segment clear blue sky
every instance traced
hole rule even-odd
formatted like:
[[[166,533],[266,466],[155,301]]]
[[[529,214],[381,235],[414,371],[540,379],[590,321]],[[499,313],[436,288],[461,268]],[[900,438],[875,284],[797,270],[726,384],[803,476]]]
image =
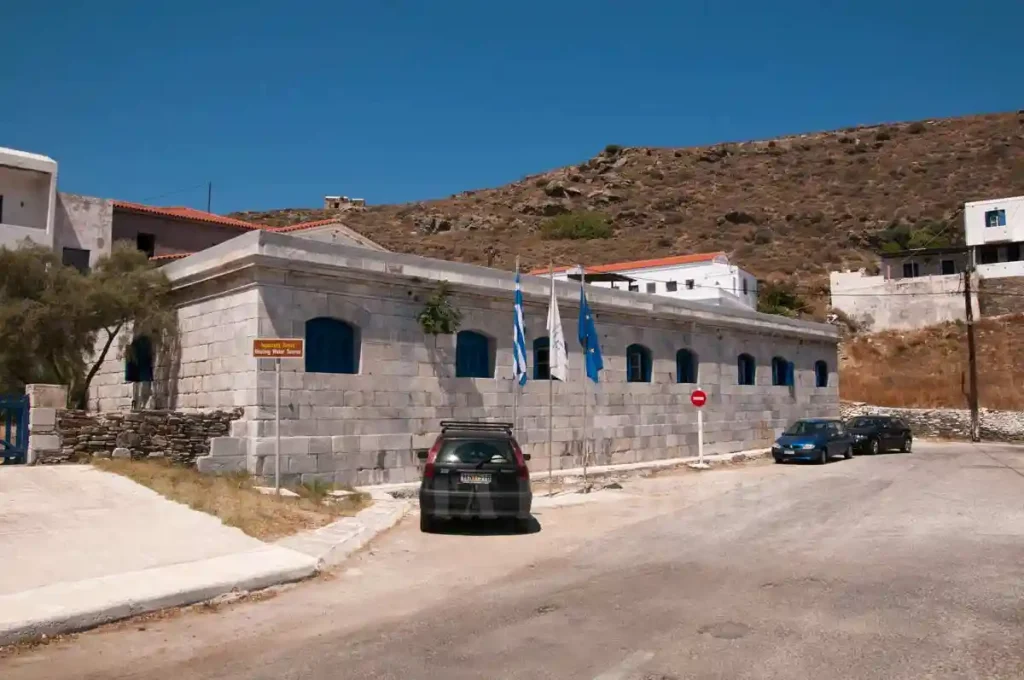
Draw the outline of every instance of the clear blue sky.
[[[343,193],[377,203],[417,200],[495,185],[590,157],[608,144],[687,146],[870,123],[1024,109],[1024,4],[1018,0],[793,0],[624,1],[616,0],[430,0],[300,1],[178,0],[27,3],[11,1],[1,14],[5,37],[0,43],[0,144],[47,154],[60,162],[60,190],[157,204],[205,207],[207,179],[214,183],[214,212],[320,205],[324,194]]]

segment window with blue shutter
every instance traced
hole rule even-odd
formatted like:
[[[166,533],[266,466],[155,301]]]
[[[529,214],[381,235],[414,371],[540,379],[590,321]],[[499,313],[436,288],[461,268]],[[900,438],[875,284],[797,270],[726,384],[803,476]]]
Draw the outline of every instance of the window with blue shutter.
[[[328,317],[318,317],[307,321],[305,325],[305,371],[314,373],[357,374],[359,369],[359,338],[358,329],[345,321]]]
[[[695,384],[698,382],[697,359],[695,353],[688,349],[679,349],[676,355],[677,379],[677,383],[688,383]]]
[[[816,386],[820,388],[827,387],[828,385],[829,369],[827,363],[820,360],[815,363],[815,368]]]
[[[738,385],[754,385],[756,381],[756,363],[754,359],[751,355],[745,353],[739,355],[737,360],[738,376]]]
[[[772,384],[776,386],[793,386],[793,364],[784,358],[776,356],[772,360]]]
[[[627,382],[651,382],[651,353],[649,349],[642,345],[638,344],[633,344],[627,347],[626,357],[627,359]]]
[[[149,337],[143,335],[135,338],[127,349],[125,360],[125,382],[153,382],[154,370],[154,360],[152,343]]]
[[[478,331],[459,331],[456,340],[456,377],[465,378],[494,378],[493,362],[491,355],[489,338]]]

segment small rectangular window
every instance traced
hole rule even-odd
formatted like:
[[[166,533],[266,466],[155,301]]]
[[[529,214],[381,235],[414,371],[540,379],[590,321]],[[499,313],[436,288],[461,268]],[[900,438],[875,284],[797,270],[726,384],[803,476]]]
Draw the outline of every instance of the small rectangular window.
[[[75,268],[83,274],[88,273],[89,269],[89,263],[90,251],[84,249],[70,248],[64,247],[62,253],[62,263],[66,266],[70,266]]]
[[[667,281],[666,284],[666,292],[673,292],[677,291],[677,281]]]
[[[628,284],[628,288],[630,292],[638,292],[639,290],[639,284],[635,282],[631,282]]]
[[[996,209],[985,212],[985,227],[999,227],[1006,226],[1006,217],[1004,209]]]
[[[146,253],[148,257],[152,258],[155,253],[155,241],[156,243],[155,235],[146,233],[137,233],[137,249]]]
[[[647,283],[646,286],[646,292],[649,293],[656,293],[656,283]]]
[[[993,264],[999,262],[998,246],[984,246],[979,249],[979,258],[981,264]]]
[[[693,279],[689,279],[685,281],[686,288],[689,290],[693,290],[694,288],[694,281]]]
[[[1015,262],[1021,260],[1020,247],[1020,243],[1011,243],[1006,246],[1006,262]]]
[[[941,265],[941,271],[943,275],[948,275],[956,273],[956,268],[954,260],[942,260]]]
[[[0,195],[0,223],[4,222],[3,221],[3,195]]]
[[[919,263],[915,262],[904,262],[903,265],[903,278],[914,278],[919,276]]]
[[[745,296],[748,292],[748,283],[746,278],[742,278],[742,292]]]

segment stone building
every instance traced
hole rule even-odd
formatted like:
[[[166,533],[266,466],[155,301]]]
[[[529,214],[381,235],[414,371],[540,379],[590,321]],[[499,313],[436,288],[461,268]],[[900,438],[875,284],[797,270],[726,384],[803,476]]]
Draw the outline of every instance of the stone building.
[[[513,419],[512,340],[512,273],[257,230],[165,266],[179,302],[180,335],[176,344],[158,350],[149,381],[126,382],[125,361],[112,355],[94,381],[90,405],[101,411],[153,405],[182,411],[243,408],[243,417],[231,424],[230,436],[213,440],[210,456],[199,460],[203,470],[247,469],[262,476],[273,473],[275,373],[273,361],[250,356],[255,337],[306,337],[307,358],[282,360],[282,470],[287,481],[317,479],[350,485],[416,480],[416,451],[429,448],[443,418]],[[570,348],[571,379],[554,384],[554,468],[581,465],[584,426],[595,465],[694,455],[697,449],[695,415],[688,396],[698,385],[710,395],[705,412],[707,453],[723,453],[764,446],[794,417],[838,415],[837,335],[833,327],[749,311],[587,286],[606,362],[599,385],[584,385],[574,327],[580,287],[571,281],[554,283]],[[519,397],[517,433],[536,470],[547,470],[548,406],[545,327],[550,281],[524,275],[526,330],[532,376]],[[417,321],[425,303],[443,281],[448,281],[452,302],[463,314],[457,335],[426,336]]]

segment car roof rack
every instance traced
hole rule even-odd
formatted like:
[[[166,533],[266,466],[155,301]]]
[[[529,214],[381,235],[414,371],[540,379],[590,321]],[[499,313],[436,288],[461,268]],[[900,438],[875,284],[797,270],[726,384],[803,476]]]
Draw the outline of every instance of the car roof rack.
[[[440,424],[442,433],[449,430],[492,432],[503,432],[512,435],[513,424],[504,422],[469,421],[455,420],[443,420]]]

